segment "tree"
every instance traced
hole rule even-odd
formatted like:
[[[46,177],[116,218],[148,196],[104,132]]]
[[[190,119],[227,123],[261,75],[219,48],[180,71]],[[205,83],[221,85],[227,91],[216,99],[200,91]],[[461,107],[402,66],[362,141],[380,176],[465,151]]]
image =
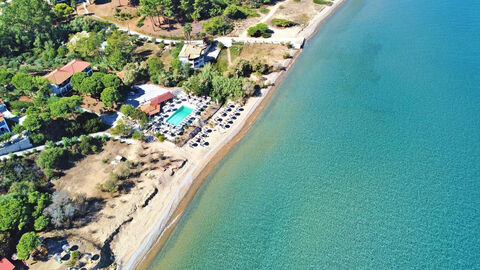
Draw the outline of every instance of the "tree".
[[[73,74],[70,80],[70,83],[74,91],[79,92],[81,92],[81,85],[84,79],[88,77],[87,73],[83,72],[78,72],[74,74]]]
[[[140,63],[129,63],[124,67],[123,71],[124,75],[123,82],[127,85],[131,85],[134,83],[144,79],[147,77],[147,64],[146,62],[142,62]]]
[[[260,23],[247,29],[248,36],[257,37],[263,36],[264,37],[269,37],[267,32],[268,30],[268,26],[264,23]]]
[[[103,73],[97,72],[95,72],[92,76],[85,78],[82,82],[80,88],[80,93],[86,94],[90,95],[94,97],[99,97],[104,87],[102,80],[103,78]]]
[[[108,87],[104,89],[101,94],[101,100],[106,107],[112,107],[122,100],[122,96],[118,90],[113,87]]]
[[[34,106],[27,108],[26,113],[27,118],[24,121],[22,125],[28,130],[33,131],[39,130],[40,129],[48,124],[51,120],[50,115],[48,111],[43,111],[39,108],[33,107]]]
[[[130,59],[133,51],[134,47],[127,34],[117,30],[115,30],[107,39],[107,46],[105,47],[105,51],[108,57],[109,66],[116,70],[121,70]]]
[[[75,13],[76,14],[77,14],[76,5],[76,0],[71,0],[70,2],[70,6],[73,10]]]
[[[37,165],[42,168],[61,168],[65,166],[67,164],[68,160],[68,152],[62,148],[58,147],[53,147],[55,148],[51,148],[43,150],[40,154],[37,159]]]
[[[44,216],[41,216],[36,219],[35,220],[34,225],[34,229],[37,231],[41,231],[46,227],[47,227],[50,222],[50,220],[49,218]]]
[[[148,73],[151,78],[157,75],[163,71],[164,69],[164,65],[162,61],[159,57],[155,56],[152,56],[148,58],[147,63],[148,69]]]
[[[188,42],[189,40],[190,42],[192,29],[192,25],[191,23],[187,23],[183,26],[183,30],[185,38]]]
[[[58,101],[50,103],[49,106],[51,116],[56,117],[64,117],[69,116],[76,112],[78,105],[79,107],[82,103],[82,99],[80,96],[74,95],[75,96],[67,97],[63,97],[58,100]]]
[[[47,2],[42,0],[15,0],[9,5],[3,6],[0,18],[0,30],[2,42],[0,48],[0,55],[13,54],[30,50],[33,48],[42,48],[46,42],[53,40],[53,22],[51,9]]]
[[[229,70],[229,74],[230,76],[245,77],[249,77],[252,71],[252,66],[248,60],[243,59],[239,59],[231,66]]]
[[[30,232],[23,234],[19,241],[16,248],[17,248],[17,255],[18,259],[23,260],[27,260],[31,252],[37,248],[40,244],[40,240],[35,232]]]
[[[0,68],[0,86],[2,86],[6,85],[10,83],[13,76],[13,73],[6,70],[7,69]]]
[[[59,190],[61,191],[55,191],[52,195],[52,203],[44,210],[44,214],[48,215],[51,219],[51,223],[56,227],[64,227],[69,225],[71,220],[75,215],[77,208],[67,191]]]
[[[73,8],[68,5],[64,3],[58,3],[60,4],[56,4],[53,10],[57,18],[61,19],[65,19],[73,13]]]
[[[23,72],[18,72],[18,73],[14,75],[11,81],[12,84],[16,89],[28,91],[34,88],[34,77],[31,75],[27,73]]]
[[[226,17],[234,20],[239,19],[243,19],[247,17],[247,16],[242,10],[240,7],[234,4],[231,4],[223,11],[223,15]]]
[[[70,40],[70,42],[66,45],[71,54],[78,56],[82,58],[88,58],[93,59],[99,56],[100,52],[99,48],[102,42],[103,42],[103,38],[101,34],[97,34],[93,32],[88,33],[80,32],[73,36]]]
[[[217,35],[221,34],[224,35],[230,33],[233,29],[233,24],[227,20],[221,17],[213,17],[215,18],[211,18],[208,22],[202,24],[205,31],[209,34],[213,35]]]
[[[103,86],[106,88],[111,87],[118,90],[122,85],[122,81],[117,75],[113,74],[104,74],[103,78],[102,79]]]
[[[17,230],[21,230],[26,223],[28,219],[28,208],[25,202],[21,197],[10,194],[0,196],[0,231],[5,231],[19,229]]]

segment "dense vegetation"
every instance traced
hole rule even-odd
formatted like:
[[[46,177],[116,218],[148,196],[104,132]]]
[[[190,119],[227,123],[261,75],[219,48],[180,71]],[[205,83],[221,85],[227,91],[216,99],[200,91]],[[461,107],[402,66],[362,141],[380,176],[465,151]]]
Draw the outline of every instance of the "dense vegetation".
[[[16,251],[19,259],[25,260],[40,243],[36,232],[47,230],[51,227],[57,227],[68,228],[74,219],[85,214],[87,205],[85,196],[79,195],[72,197],[66,191],[54,191],[50,189],[49,179],[53,177],[61,170],[68,167],[70,163],[80,158],[84,155],[100,151],[103,144],[108,137],[96,138],[81,136],[83,137],[70,139],[64,138],[61,144],[56,146],[51,142],[47,142],[47,147],[39,154],[32,154],[28,156],[16,157],[0,161],[0,254],[7,257]]]

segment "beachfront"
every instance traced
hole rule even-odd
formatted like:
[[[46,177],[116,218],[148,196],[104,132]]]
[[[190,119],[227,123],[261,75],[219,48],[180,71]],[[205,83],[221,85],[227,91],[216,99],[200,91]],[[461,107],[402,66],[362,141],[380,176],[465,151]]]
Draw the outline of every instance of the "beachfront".
[[[181,214],[182,205],[186,205],[195,192],[204,176],[245,132],[271,96],[285,74],[295,61],[306,38],[310,37],[319,25],[342,1],[335,1],[332,6],[319,9],[313,24],[300,28],[296,25],[293,44],[290,37],[276,36],[269,40],[238,37],[222,39],[227,47],[228,56],[224,60],[228,66],[232,66],[233,59],[252,61],[263,58],[268,71],[261,75],[255,74],[251,77],[263,83],[244,103],[232,100],[221,103],[205,95],[191,95],[180,89],[168,88],[171,94],[165,99],[163,93],[135,101],[136,91],[130,91],[134,103],[124,102],[133,108],[144,111],[148,116],[148,124],[140,123],[145,119],[135,119],[138,115],[135,110],[117,112],[105,115],[102,106],[109,107],[109,98],[116,99],[115,95],[100,99],[104,104],[98,105],[99,97],[92,98],[93,92],[81,97],[73,107],[82,106],[81,112],[99,115],[104,123],[113,126],[108,132],[91,133],[91,138],[82,136],[37,146],[33,151],[29,150],[17,153],[36,156],[36,151],[46,151],[62,147],[80,152],[77,146],[90,142],[93,147],[81,151],[82,159],[76,160],[74,166],[64,170],[52,183],[54,190],[84,196],[74,201],[95,199],[86,203],[91,211],[86,217],[76,220],[75,226],[42,233],[41,252],[37,249],[26,263],[35,265],[35,269],[58,269],[67,260],[73,264],[77,263],[87,267],[96,267],[114,263],[123,269],[132,269],[145,258],[149,250],[154,250],[161,236],[168,236],[166,229],[171,228]],[[69,96],[69,91],[79,92],[73,78],[76,72],[72,71],[59,81],[55,76],[52,83],[65,90],[65,95]],[[48,260],[37,260],[45,250],[55,250],[65,245],[65,240],[81,254],[80,260],[68,259],[70,251],[63,249],[54,254],[47,253]],[[132,132],[135,139],[122,138],[127,129]],[[171,46],[167,46],[168,53],[176,49]],[[164,142],[150,141],[154,136],[159,140]],[[108,76],[98,71],[94,75]],[[243,52],[239,57],[235,50]],[[271,17],[275,12],[270,12],[267,17]],[[278,29],[277,35],[285,31]],[[83,62],[89,68],[90,62]],[[93,75],[87,72],[85,78]],[[145,138],[149,143],[141,142]],[[118,73],[124,79],[124,74]],[[116,183],[120,186],[111,186]]]

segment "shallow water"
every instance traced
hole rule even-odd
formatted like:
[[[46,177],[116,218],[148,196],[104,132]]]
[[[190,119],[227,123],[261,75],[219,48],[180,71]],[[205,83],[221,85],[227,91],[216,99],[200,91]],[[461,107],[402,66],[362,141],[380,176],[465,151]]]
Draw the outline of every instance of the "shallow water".
[[[156,257],[149,269],[311,269],[326,268],[411,269],[480,269],[480,1],[348,0],[307,45],[305,50],[256,124],[206,181],[188,208],[165,247]]]

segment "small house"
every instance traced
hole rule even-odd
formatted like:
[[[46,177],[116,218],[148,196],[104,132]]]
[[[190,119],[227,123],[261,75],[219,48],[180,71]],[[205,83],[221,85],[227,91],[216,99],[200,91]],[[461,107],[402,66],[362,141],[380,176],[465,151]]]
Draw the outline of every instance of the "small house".
[[[64,66],[49,73],[44,77],[51,83],[52,92],[57,95],[62,95],[69,92],[72,88],[71,89],[70,79],[72,75],[78,72],[86,72],[88,76],[92,75],[93,71],[90,66],[90,63],[85,61],[79,60],[73,60]]]
[[[179,54],[179,59],[184,66],[187,62],[190,63],[193,68],[198,68],[203,67],[206,61],[206,57],[211,46],[211,44],[192,44],[186,43],[182,48],[182,49]]]

